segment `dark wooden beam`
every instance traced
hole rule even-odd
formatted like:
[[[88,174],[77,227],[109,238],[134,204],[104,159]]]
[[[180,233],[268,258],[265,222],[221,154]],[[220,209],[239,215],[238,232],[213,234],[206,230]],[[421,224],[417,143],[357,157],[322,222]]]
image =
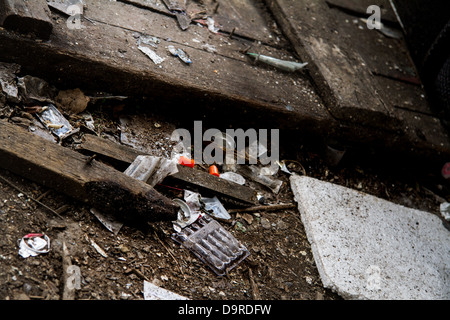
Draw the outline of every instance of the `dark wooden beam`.
[[[33,181],[85,202],[107,214],[111,214],[125,222],[138,222],[169,221],[176,220],[178,208],[172,201],[160,194],[149,185],[141,181],[132,178],[119,171],[96,160],[88,161],[89,157],[77,152],[48,141],[21,128],[4,121],[0,121],[0,167]]]

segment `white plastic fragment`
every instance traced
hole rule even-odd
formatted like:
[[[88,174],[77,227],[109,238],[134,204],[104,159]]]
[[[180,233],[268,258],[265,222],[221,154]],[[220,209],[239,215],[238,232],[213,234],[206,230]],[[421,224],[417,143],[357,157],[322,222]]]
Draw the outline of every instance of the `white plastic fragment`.
[[[216,53],[217,51],[216,47],[213,45],[207,44],[203,44],[205,45],[202,45],[201,49],[202,49],[207,52],[212,53]]]
[[[175,199],[172,201],[180,206],[180,209],[176,221],[172,221],[175,231],[179,232],[184,228],[190,225],[196,221],[201,215],[201,213],[199,212],[191,211],[190,207],[183,200],[179,199]]]
[[[273,164],[269,165],[260,169],[260,174],[262,175],[269,176],[273,176],[279,172],[280,167],[277,162]]]
[[[153,156],[138,156],[132,164],[125,170],[125,174],[137,180],[143,181],[152,186],[154,186],[163,180],[167,176],[178,172],[177,161]],[[124,223],[117,221],[112,217],[99,211],[91,207],[90,211],[108,230],[117,235]]]
[[[212,32],[213,33],[218,33],[220,29],[215,25],[215,20],[213,19],[214,18],[208,17],[206,21],[207,27],[208,25],[208,30]]]
[[[185,190],[184,193],[184,200],[189,207],[191,211],[192,212],[201,211],[201,205],[200,201],[201,199],[201,195],[198,193],[187,190]]]
[[[180,295],[179,295],[163,288],[159,287],[152,283],[144,280],[144,286],[143,290],[144,300],[188,300],[190,299]]]
[[[53,104],[49,104],[44,110],[43,112],[36,114],[40,121],[46,128],[60,139],[62,140],[73,134],[77,133],[79,131],[79,127],[74,129],[70,123]]]
[[[250,144],[248,148],[248,153],[250,158],[255,160],[254,164],[255,162],[256,164],[256,159],[260,159],[266,155],[268,151],[268,149],[262,144],[258,141],[256,140]]]
[[[272,190],[273,193],[278,194],[284,181],[275,178],[270,175],[271,170],[260,168],[254,165],[248,166],[238,166],[238,172],[250,179],[267,187]]]
[[[158,38],[153,36],[147,35],[140,35],[138,39],[139,42],[138,42],[140,46],[140,42],[141,43],[152,46],[152,47],[157,48],[159,44],[162,41]]]
[[[202,197],[202,201],[205,205],[205,207],[206,211],[210,212],[211,217],[215,217],[227,220],[232,218],[228,212],[223,206],[219,199],[215,196],[212,198],[206,198]]]

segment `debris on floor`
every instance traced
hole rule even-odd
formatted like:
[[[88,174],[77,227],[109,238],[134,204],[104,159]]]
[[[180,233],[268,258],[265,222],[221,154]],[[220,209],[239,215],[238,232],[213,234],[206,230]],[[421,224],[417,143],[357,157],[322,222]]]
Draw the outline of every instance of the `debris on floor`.
[[[234,172],[225,172],[220,174],[220,178],[242,185],[244,185],[246,181],[242,176]]]
[[[18,32],[25,35],[32,34],[43,40],[48,40],[52,34],[53,26],[46,0],[24,1],[19,2],[11,0],[2,0],[1,3],[2,9],[0,12],[0,26],[6,29]]]
[[[295,175],[290,178],[291,184],[314,256],[324,286],[334,290],[347,299],[394,300],[434,300],[449,299],[449,289],[450,252],[447,247],[450,242],[450,233],[444,227],[440,218],[430,213],[408,208],[341,186],[308,177]]]
[[[283,181],[275,178],[263,171],[267,168],[260,168],[254,165],[249,166],[239,166],[237,170],[239,173],[267,187],[271,190],[276,194],[280,191]]]
[[[81,270],[79,266],[73,265],[71,260],[70,253],[65,242],[63,242],[62,247],[62,256],[63,278],[63,283],[64,287],[62,296],[62,300],[75,300],[76,290],[81,290]]]
[[[203,202],[205,206],[205,211],[211,215],[213,217],[222,219],[226,220],[231,219],[231,217],[220,201],[215,195],[213,198],[211,198],[201,197],[201,202]]]
[[[441,171],[442,176],[446,179],[450,178],[450,162],[448,162],[444,164]]]
[[[220,29],[216,24],[215,20],[211,17],[208,17],[206,20],[206,24],[208,28],[208,30],[212,32],[213,33],[217,34],[220,30]]]

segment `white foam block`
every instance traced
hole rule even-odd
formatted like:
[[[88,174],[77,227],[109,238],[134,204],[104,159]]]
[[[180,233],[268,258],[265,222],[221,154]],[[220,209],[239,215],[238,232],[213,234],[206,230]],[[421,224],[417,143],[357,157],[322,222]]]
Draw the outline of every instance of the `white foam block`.
[[[308,177],[293,175],[290,180],[292,189],[295,196],[308,239],[311,244],[314,257],[324,286],[336,292],[346,299],[383,299],[387,300],[416,299],[450,299],[450,232],[443,226],[442,222],[435,214],[408,208],[347,188]]]

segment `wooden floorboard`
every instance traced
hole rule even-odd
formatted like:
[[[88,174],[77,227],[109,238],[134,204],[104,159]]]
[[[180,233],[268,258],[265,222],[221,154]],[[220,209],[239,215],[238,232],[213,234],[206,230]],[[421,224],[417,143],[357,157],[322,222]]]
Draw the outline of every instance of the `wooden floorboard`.
[[[248,28],[250,34],[233,37],[228,33],[213,33],[200,24],[192,23],[186,31],[181,30],[173,16],[162,7],[151,8],[136,4],[140,0],[106,1],[86,0],[85,16],[91,21],[82,20],[82,30],[69,30],[66,24],[67,16],[52,12],[53,33],[49,41],[37,40],[0,28],[0,60],[22,64],[22,72],[42,77],[60,88],[82,88],[124,95],[149,97],[152,102],[148,107],[163,110],[179,118],[205,121],[204,127],[215,127],[221,121],[234,127],[279,128],[294,140],[301,138],[339,141],[350,146],[372,145],[381,148],[429,156],[436,153],[445,158],[450,152],[449,137],[423,99],[421,86],[414,83],[418,79],[408,60],[404,45],[391,39],[386,39],[376,31],[362,30],[353,23],[353,16],[327,4],[325,0],[272,0],[240,2],[244,12],[229,18],[243,31],[246,19],[253,11],[259,14],[252,27],[268,24],[261,34]],[[244,52],[254,52],[286,60],[308,62],[307,69],[294,73],[287,73],[251,60]],[[160,38],[160,44],[153,50],[165,60],[157,66],[137,48],[137,33],[143,33]],[[192,58],[192,64],[187,65],[166,51],[169,44],[182,49]],[[283,34],[286,38],[270,43],[271,37]],[[227,5],[217,12],[225,15]],[[247,8],[250,2],[255,7]]]
[[[214,0],[206,0],[201,2],[191,1],[186,2],[186,13],[193,19],[192,24],[194,24],[208,16],[212,17],[222,32],[258,41],[276,46],[284,45],[287,41],[282,37],[278,37],[279,34],[273,26],[274,21],[270,19],[270,14],[264,10],[261,5],[254,1],[250,0],[231,0],[218,2]],[[120,2],[128,3],[143,8],[169,16],[174,17],[174,24],[176,24],[175,16],[168,9],[161,0],[120,0]]]

